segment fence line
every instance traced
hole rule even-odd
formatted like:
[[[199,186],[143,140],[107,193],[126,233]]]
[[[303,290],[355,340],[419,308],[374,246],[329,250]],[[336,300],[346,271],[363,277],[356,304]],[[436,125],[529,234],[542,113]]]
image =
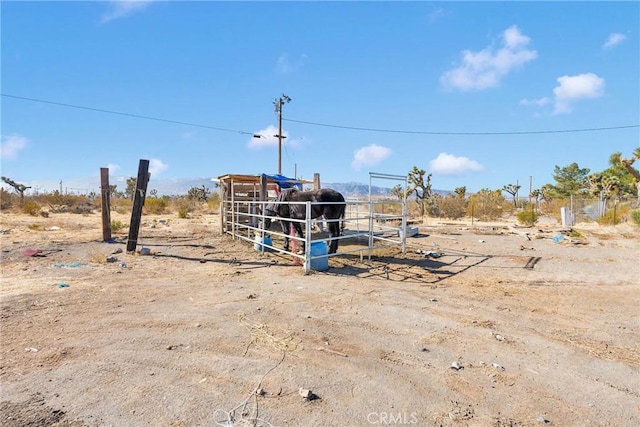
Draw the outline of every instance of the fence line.
[[[318,258],[335,256],[358,252],[362,260],[366,251],[369,259],[374,249],[381,249],[400,246],[404,254],[406,247],[406,209],[402,209],[402,215],[376,213],[376,207],[380,205],[401,204],[401,202],[345,201],[345,217],[341,219],[311,218],[312,206],[327,204],[331,202],[315,202],[227,201],[222,203],[222,214],[229,218],[224,232],[231,235],[236,239],[247,241],[259,247],[261,251],[270,250],[289,255],[299,259],[304,266],[305,274],[311,270],[311,261]],[[274,241],[270,244],[265,244],[265,235],[269,234],[284,239],[286,235],[281,231],[263,230],[261,225],[267,217],[274,221],[285,220],[291,223],[299,223],[304,225],[304,238],[298,237],[295,232],[287,236],[291,241],[298,243],[304,242],[306,251],[302,254],[276,247]],[[362,248],[341,250],[333,254],[310,256],[310,249],[313,243],[320,242],[329,243],[334,240],[342,241],[348,239],[367,242]],[[266,205],[279,203],[292,204],[306,204],[306,216],[304,220],[290,218],[272,217],[264,215]],[[345,226],[340,236],[312,239],[312,229],[317,226],[321,231],[326,223],[341,221]],[[405,232],[393,224],[397,222],[405,225]],[[366,228],[362,227],[363,223],[367,224]]]

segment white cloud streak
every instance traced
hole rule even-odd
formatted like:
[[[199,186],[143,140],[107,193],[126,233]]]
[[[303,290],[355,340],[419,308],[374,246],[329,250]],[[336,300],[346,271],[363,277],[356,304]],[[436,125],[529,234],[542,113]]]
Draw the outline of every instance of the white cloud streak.
[[[151,175],[153,179],[154,175],[156,177],[168,169],[168,165],[164,163],[159,159],[150,158],[149,171]]]
[[[288,53],[284,53],[279,56],[276,65],[276,69],[279,74],[289,74],[294,72],[304,66],[306,62],[308,57],[306,54],[302,54],[294,59],[290,59]]]
[[[28,145],[29,141],[26,137],[16,134],[12,134],[7,136],[2,136],[0,140],[0,159],[9,160],[13,160],[17,159],[19,152],[25,148]]]
[[[104,24],[108,23],[114,20],[127,17],[139,11],[143,10],[151,3],[157,0],[113,0],[108,2],[109,4],[109,11],[102,16],[101,22]]]
[[[551,99],[547,97],[541,97],[543,98],[535,99],[523,99],[519,101],[520,105],[529,106],[534,106],[541,107],[547,105],[551,102]]]
[[[374,166],[380,164],[383,160],[387,158],[392,154],[392,149],[374,144],[360,148],[354,152],[354,157],[351,165],[354,170],[360,170],[366,166]]]
[[[466,157],[460,157],[444,152],[441,153],[434,159],[429,162],[430,171],[436,174],[448,176],[459,176],[469,172],[477,172],[483,170],[483,166],[479,163]]]
[[[562,76],[557,79],[559,85],[552,90],[555,97],[554,114],[561,114],[570,113],[573,109],[573,104],[580,99],[601,97],[604,94],[605,80],[592,72],[573,76]]]
[[[278,143],[278,138],[274,135],[278,135],[278,128],[272,125],[270,125],[254,133],[254,135],[260,135],[260,137],[253,137],[248,141],[247,146],[248,148],[258,150],[271,147],[277,147]],[[283,136],[288,137],[288,132],[282,131]]]
[[[604,49],[611,49],[616,46],[625,41],[627,38],[624,34],[620,33],[611,33],[602,47]]]
[[[478,52],[466,50],[462,51],[462,64],[446,72],[441,76],[440,81],[444,87],[464,91],[481,90],[498,86],[503,78],[515,69],[522,66],[532,60],[536,59],[538,55],[536,51],[527,49],[530,38],[521,33],[518,27],[514,25],[506,29],[502,34],[502,47],[497,50],[489,46]]]

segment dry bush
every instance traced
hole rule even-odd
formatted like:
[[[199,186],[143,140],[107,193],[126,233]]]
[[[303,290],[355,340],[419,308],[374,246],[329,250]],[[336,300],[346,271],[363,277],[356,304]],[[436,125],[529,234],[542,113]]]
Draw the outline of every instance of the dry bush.
[[[146,198],[145,203],[143,209],[143,214],[160,214],[164,213],[167,208],[169,204],[169,196],[164,196],[160,198],[154,197]]]
[[[5,211],[10,209],[14,206],[17,195],[13,194],[5,189],[0,187],[0,210]]]
[[[39,211],[40,211],[41,207],[35,200],[31,199],[27,199],[22,206],[21,209],[23,213],[33,216],[37,216]]]
[[[604,215],[597,219],[597,223],[601,225],[616,225],[627,221],[631,214],[631,207],[627,204],[625,205],[620,205],[614,208],[613,207],[607,210],[607,211]]]
[[[458,219],[464,217],[466,212],[467,204],[466,200],[456,195],[448,195],[443,197],[440,203],[439,210],[442,217],[450,219]]]
[[[133,201],[129,199],[121,198],[111,198],[111,210],[116,212],[120,214],[124,214],[131,213],[133,205]]]

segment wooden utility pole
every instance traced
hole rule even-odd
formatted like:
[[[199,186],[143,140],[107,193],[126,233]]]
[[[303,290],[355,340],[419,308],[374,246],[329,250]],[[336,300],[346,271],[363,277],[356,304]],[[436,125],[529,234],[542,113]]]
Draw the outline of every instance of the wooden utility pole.
[[[101,197],[102,217],[103,239],[104,242],[107,242],[111,240],[111,230],[110,207],[110,199],[109,176],[109,168],[100,168],[101,184]]]
[[[285,138],[282,134],[282,108],[285,103],[289,103],[292,99],[285,94],[282,95],[282,96],[274,101],[275,111],[278,115],[278,135],[275,136],[278,137],[278,174],[281,175],[282,173],[282,161],[281,163],[282,155],[282,142],[283,138]]]
[[[147,185],[150,177],[148,170],[150,161],[148,160],[141,159],[139,163],[138,176],[137,174],[136,188],[134,196],[134,200],[127,244],[127,252],[135,252],[141,220],[142,211],[146,196]]]

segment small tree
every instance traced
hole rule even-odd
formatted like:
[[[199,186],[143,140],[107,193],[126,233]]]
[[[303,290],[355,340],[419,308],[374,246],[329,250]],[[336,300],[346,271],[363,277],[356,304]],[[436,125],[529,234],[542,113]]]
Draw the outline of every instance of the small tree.
[[[470,196],[467,208],[467,215],[482,220],[491,220],[500,218],[502,214],[502,207],[505,201],[505,199],[500,190],[491,190],[484,188],[477,193]]]
[[[6,183],[13,187],[16,192],[20,195],[20,205],[23,206],[24,204],[24,193],[27,189],[31,188],[30,186],[26,186],[23,184],[18,183],[6,177],[2,176],[1,179]]]
[[[393,196],[400,200],[404,200],[405,191],[407,190],[404,190],[401,184],[396,184],[395,186],[391,188],[390,192],[391,196]]]
[[[193,187],[188,190],[187,198],[190,200],[200,202],[207,202],[208,199],[211,193],[210,190],[206,189],[203,184],[202,188]]]
[[[415,192],[416,200],[420,208],[420,215],[424,217],[425,209],[425,201],[431,197],[431,178],[432,174],[430,173],[426,176],[426,171],[415,166],[414,166],[408,175],[408,180],[411,187],[407,191],[407,196]]]
[[[126,188],[124,193],[126,198],[133,200],[134,198],[135,193],[137,185],[137,178],[135,177],[131,177],[127,179],[126,184]]]
[[[550,186],[553,192],[552,197],[568,197],[583,192],[588,188],[588,184],[586,178],[591,170],[587,168],[580,168],[576,162],[564,167],[555,166],[553,177],[557,184],[554,186]]]
[[[466,186],[462,186],[454,189],[454,193],[456,194],[458,198],[463,199],[465,198],[466,194]]]
[[[622,157],[621,153],[615,153],[611,156],[610,161],[612,164],[616,164],[620,165],[625,168],[628,173],[632,176],[636,189],[638,200],[640,203],[640,171],[632,166],[634,162],[640,158],[640,147],[638,147],[633,151],[633,156],[627,159]]]
[[[512,195],[514,207],[517,207],[517,197],[516,197],[521,186],[517,184],[508,184],[504,186],[503,185],[502,191],[504,191]]]

